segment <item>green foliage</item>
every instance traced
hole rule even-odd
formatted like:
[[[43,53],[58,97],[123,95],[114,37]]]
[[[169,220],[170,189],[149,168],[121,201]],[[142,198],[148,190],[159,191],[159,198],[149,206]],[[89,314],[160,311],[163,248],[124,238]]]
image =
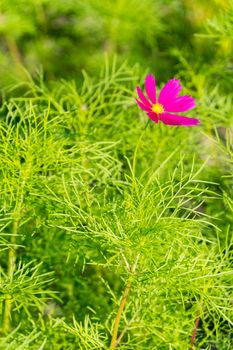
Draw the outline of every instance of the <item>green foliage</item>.
[[[0,28],[2,51],[0,57],[2,70],[1,81],[4,86],[0,111],[0,281],[1,319],[0,350],[35,350],[112,349],[116,330],[116,349],[195,350],[230,350],[232,346],[233,311],[232,306],[233,244],[232,240],[233,208],[232,186],[233,182],[232,87],[230,46],[222,43],[232,41],[232,4],[216,0],[212,7],[199,1],[114,1],[87,2],[38,0],[17,2],[12,0],[1,2]],[[155,69],[158,91],[164,79],[176,73],[183,83],[182,94],[191,94],[197,99],[197,107],[188,114],[201,119],[201,125],[193,128],[171,127],[161,124],[147,123],[147,117],[135,104],[135,86],[143,84],[146,68]],[[103,58],[103,51],[120,57]],[[196,323],[195,345],[191,345]],[[41,63],[45,74],[37,72]]]

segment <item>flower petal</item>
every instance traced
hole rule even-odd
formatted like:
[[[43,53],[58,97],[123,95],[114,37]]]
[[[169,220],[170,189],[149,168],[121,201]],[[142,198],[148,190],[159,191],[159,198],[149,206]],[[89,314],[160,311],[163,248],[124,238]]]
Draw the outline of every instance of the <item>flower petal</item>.
[[[142,103],[146,106],[150,108],[152,107],[152,105],[147,99],[143,93],[139,86],[136,87],[138,95],[138,96]]]
[[[156,102],[156,83],[154,78],[152,74],[146,76],[145,83],[145,87],[148,98],[149,98],[154,105]]]
[[[188,126],[192,126],[200,124],[200,122],[198,119],[190,118],[173,114],[168,113],[164,113],[160,115],[160,119],[164,124],[171,125],[179,125]]]
[[[195,107],[195,99],[188,95],[184,95],[186,96],[180,96],[173,100],[166,102],[165,107],[166,112],[184,112],[189,110]]]
[[[153,121],[156,123],[158,123],[158,117],[156,113],[152,112],[147,112],[148,117]]]
[[[145,111],[149,112],[149,111],[152,109],[146,106],[140,101],[137,99],[136,100],[136,101],[140,108]]]
[[[166,110],[166,103],[168,103],[175,99],[181,91],[182,87],[179,81],[180,80],[174,79],[170,80],[169,80],[167,84],[161,89],[158,101],[160,104],[164,105],[164,106]]]

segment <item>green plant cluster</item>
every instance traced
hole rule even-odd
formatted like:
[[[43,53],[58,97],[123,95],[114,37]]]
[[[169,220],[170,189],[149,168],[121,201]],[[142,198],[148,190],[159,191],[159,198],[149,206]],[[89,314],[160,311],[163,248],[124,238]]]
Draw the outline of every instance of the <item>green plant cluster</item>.
[[[1,312],[0,350],[91,350],[98,349],[145,350],[230,350],[233,346],[233,239],[233,176],[232,59],[231,52],[233,33],[232,2],[216,0],[211,5],[200,2],[135,0],[125,1],[59,1],[41,0],[19,1],[1,1],[0,27],[2,51],[0,55],[2,94],[0,113],[0,283]],[[196,99],[198,106],[187,115],[201,119],[201,126],[187,128],[147,123],[147,116],[135,105],[136,85],[142,85],[148,70],[155,71],[159,90],[167,78],[172,78],[174,74],[183,81],[182,94],[192,94]]]

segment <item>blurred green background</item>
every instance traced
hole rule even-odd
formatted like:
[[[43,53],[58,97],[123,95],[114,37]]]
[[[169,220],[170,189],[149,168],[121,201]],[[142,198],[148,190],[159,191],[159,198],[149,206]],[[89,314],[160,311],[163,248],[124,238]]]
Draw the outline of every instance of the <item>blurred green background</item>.
[[[212,65],[212,74],[221,75],[222,71],[222,58],[230,59],[232,52],[232,29],[224,23],[226,12],[232,17],[231,2],[224,0],[201,1],[177,0],[172,1],[168,0],[142,0],[102,0],[98,1],[92,0],[81,1],[73,0],[28,0],[1,0],[0,25],[0,83],[4,86],[10,82],[22,78],[23,73],[19,66],[24,65],[34,75],[43,67],[44,74],[46,79],[70,78],[79,79],[83,69],[92,74],[98,73],[99,69],[104,63],[104,54],[112,55],[117,54],[120,61],[127,60],[130,66],[139,63],[141,68],[149,69],[163,80],[167,79],[175,75],[180,69],[180,57],[185,58],[192,67],[196,67],[197,71],[204,70],[206,65]],[[232,69],[225,60],[226,65],[223,69]]]

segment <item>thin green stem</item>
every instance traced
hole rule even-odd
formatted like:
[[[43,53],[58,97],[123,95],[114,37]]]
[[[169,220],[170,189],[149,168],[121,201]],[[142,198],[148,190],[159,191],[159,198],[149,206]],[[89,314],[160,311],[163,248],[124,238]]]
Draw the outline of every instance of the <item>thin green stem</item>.
[[[18,228],[18,223],[19,225],[18,219],[16,219],[13,224],[12,234],[11,239],[11,247],[9,248],[8,255],[8,266],[7,275],[10,281],[12,282],[15,268],[16,254],[15,246]],[[11,294],[7,294],[3,302],[3,318],[2,329],[3,333],[8,333],[10,329],[11,310],[12,304],[12,298]]]
[[[16,245],[19,225],[20,221],[24,198],[24,189],[26,181],[28,175],[27,170],[23,175],[23,179],[19,193],[19,200],[16,205],[13,217],[13,223],[11,239],[11,245],[8,252],[7,276],[11,284],[13,280],[15,267],[16,257]],[[6,334],[10,331],[11,325],[10,323],[11,319],[12,300],[12,296],[10,293],[5,296],[5,298],[3,301],[3,313],[2,328],[2,332]]]
[[[129,328],[130,325],[135,319],[138,314],[139,310],[137,310],[137,311],[131,320],[127,323],[125,327],[120,334],[116,340],[115,345],[116,343],[115,347],[117,347],[124,336]]]
[[[5,38],[10,52],[17,66],[18,65],[22,65],[22,63],[20,53],[18,48],[16,42],[11,36],[7,35]]]
[[[144,134],[150,122],[150,120],[149,118],[139,138],[135,148],[133,159],[133,163],[132,168],[133,176],[135,177],[136,164],[136,160],[139,147],[140,144]]]

